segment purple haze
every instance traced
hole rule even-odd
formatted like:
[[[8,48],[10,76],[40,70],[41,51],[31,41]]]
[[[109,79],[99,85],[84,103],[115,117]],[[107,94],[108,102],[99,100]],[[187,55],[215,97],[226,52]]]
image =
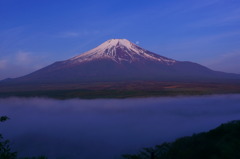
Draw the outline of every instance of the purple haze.
[[[6,138],[10,139],[14,150],[18,151],[20,156],[30,156],[45,155],[52,159],[58,158],[75,159],[83,158],[88,159],[117,159],[121,157],[121,154],[130,153],[134,153],[144,147],[148,147],[160,144],[165,141],[172,141],[176,138],[212,129],[224,122],[239,119],[240,115],[240,95],[221,95],[217,96],[181,97],[174,98],[170,97],[156,98],[128,99],[107,99],[85,100],[74,99],[70,100],[62,100],[34,98],[18,98],[0,99],[0,115],[8,115],[12,120],[1,124],[0,131]]]

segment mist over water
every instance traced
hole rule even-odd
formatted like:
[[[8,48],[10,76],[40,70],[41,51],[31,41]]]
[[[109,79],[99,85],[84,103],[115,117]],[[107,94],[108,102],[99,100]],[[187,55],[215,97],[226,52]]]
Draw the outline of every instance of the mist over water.
[[[10,139],[13,149],[19,152],[19,156],[32,156],[45,155],[51,159],[59,158],[74,159],[117,159],[121,157],[121,154],[130,153],[134,153],[144,147],[148,147],[168,141],[172,141],[176,138],[212,129],[225,122],[240,119],[240,95],[219,95],[215,96],[183,97],[140,98],[142,99],[106,99],[84,100],[78,99],[64,100],[60,100],[37,98],[16,98],[0,99],[0,115],[6,115],[10,117],[10,120],[0,125],[0,131],[6,139]]]

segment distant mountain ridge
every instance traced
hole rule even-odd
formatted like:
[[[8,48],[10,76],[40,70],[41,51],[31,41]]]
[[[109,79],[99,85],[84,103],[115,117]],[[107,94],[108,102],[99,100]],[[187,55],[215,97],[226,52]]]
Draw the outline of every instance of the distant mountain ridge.
[[[189,82],[218,82],[235,81],[240,79],[240,75],[215,71],[201,65],[191,62],[183,62],[168,58],[149,51],[138,46],[125,39],[112,39],[103,43],[97,47],[89,51],[64,61],[59,61],[32,73],[18,78],[5,80],[1,83],[16,84],[45,84],[68,83],[110,82],[145,81],[166,81]]]

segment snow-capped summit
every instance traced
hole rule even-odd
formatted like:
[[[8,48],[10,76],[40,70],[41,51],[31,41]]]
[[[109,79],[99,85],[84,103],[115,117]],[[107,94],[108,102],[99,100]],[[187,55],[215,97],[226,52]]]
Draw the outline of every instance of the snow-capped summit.
[[[126,62],[130,63],[135,62],[140,62],[144,63],[145,60],[159,62],[164,63],[168,65],[170,65],[176,62],[176,61],[156,54],[142,48],[131,42],[126,39],[112,39],[103,43],[95,48],[80,55],[74,57],[68,60],[68,62],[71,61],[75,63],[84,62],[95,60],[104,59],[109,59],[118,63]]]
[[[91,50],[67,60],[56,62],[50,65],[32,73],[18,78],[5,81],[6,83],[25,84],[51,84],[55,85],[57,83],[64,84],[89,83],[110,82],[143,81],[180,81],[189,82],[210,81],[212,82],[221,80],[224,81],[230,79],[240,79],[239,75],[230,74],[213,71],[205,67],[195,63],[190,62],[178,61],[161,56],[144,49],[125,39],[111,39]]]

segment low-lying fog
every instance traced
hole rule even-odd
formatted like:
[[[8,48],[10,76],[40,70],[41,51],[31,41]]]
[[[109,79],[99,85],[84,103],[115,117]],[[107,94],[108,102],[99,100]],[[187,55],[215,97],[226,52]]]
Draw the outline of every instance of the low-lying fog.
[[[218,95],[216,96],[182,97],[141,98],[143,99],[107,99],[85,100],[78,99],[64,100],[60,100],[37,98],[16,98],[0,99],[0,116],[6,115],[12,119],[8,121],[0,124],[0,132],[3,136],[11,141],[12,148],[18,152],[19,156],[34,156],[45,155],[50,159],[60,158],[75,159],[117,159],[121,157],[121,154],[131,153],[135,153],[143,147],[148,147],[160,144],[165,141],[172,141],[176,138],[212,129],[225,122],[240,119],[240,95]]]

